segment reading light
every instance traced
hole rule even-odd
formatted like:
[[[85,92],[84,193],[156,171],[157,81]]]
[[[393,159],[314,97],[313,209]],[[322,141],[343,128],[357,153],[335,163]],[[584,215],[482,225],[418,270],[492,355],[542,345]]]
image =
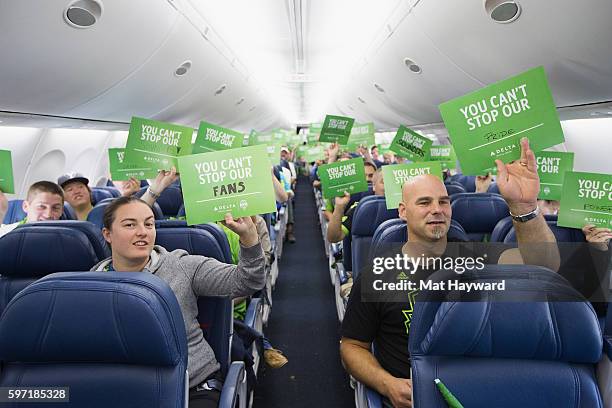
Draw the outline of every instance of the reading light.
[[[175,70],[175,76],[179,77],[185,75],[191,67],[192,65],[191,61],[188,60],[184,62]]]
[[[374,82],[374,87],[380,92],[384,93],[385,92],[384,88],[382,88],[379,84],[375,83]]]
[[[215,92],[215,95],[220,95],[227,87],[227,85],[226,84],[222,84]]]
[[[412,73],[419,74],[422,72],[421,67],[412,60],[408,58],[404,58],[404,63]]]
[[[71,3],[68,6],[64,11],[64,20],[71,26],[77,28],[88,28],[92,26],[100,19],[102,12],[102,6],[98,1],[92,0],[79,0]]]
[[[519,4],[514,1],[510,0],[485,0],[485,10],[494,21],[498,23],[510,23],[516,20],[519,16],[521,12],[521,8]]]

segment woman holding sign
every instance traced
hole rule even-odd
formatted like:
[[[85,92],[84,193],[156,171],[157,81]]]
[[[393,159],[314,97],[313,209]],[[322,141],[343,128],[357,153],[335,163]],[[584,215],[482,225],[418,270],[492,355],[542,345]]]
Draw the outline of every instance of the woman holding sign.
[[[153,212],[147,203],[136,197],[122,197],[115,200],[105,209],[103,223],[103,236],[112,248],[112,257],[101,262],[92,269],[98,271],[120,271],[152,273],[166,281],[175,294],[181,308],[186,328],[188,343],[188,362],[190,407],[216,407],[219,399],[222,379],[213,350],[205,340],[197,318],[198,313],[197,296],[229,296],[233,298],[250,295],[256,291],[262,289],[265,283],[265,259],[254,222],[251,217],[245,217],[234,220],[230,214],[226,214],[224,224],[239,236],[240,254],[238,265],[224,264],[212,258],[190,255],[185,250],[166,251],[162,246],[154,245],[156,234]]]

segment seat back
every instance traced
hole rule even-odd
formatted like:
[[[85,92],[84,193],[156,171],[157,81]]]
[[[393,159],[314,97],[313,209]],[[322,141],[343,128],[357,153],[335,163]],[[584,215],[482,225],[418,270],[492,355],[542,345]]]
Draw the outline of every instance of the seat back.
[[[94,187],[92,188],[91,189],[91,197],[92,205],[96,206],[95,205],[102,200],[110,198],[114,198],[113,194],[110,191],[103,188]]]
[[[448,195],[451,195],[459,193],[466,193],[465,187],[461,184],[454,182],[450,182],[452,183],[445,184],[445,185]]]
[[[453,180],[458,182],[464,186],[467,192],[475,192],[476,186],[475,187],[475,182],[476,176],[472,176],[462,175]]]
[[[487,190],[488,193],[491,193],[500,194],[499,188],[496,182],[494,182],[490,184]]]
[[[65,220],[60,220],[56,221],[41,221],[34,223],[27,223],[20,227],[22,229],[27,229],[33,227],[45,227],[50,228],[65,227],[83,232],[87,237],[93,248],[98,259],[102,260],[111,256],[111,252],[107,243],[103,237],[100,229],[95,225],[87,221]]]
[[[504,242],[505,238],[513,227],[512,217],[508,216],[498,221],[490,235],[490,242]]]
[[[505,294],[529,295],[535,293],[547,293],[552,301],[481,301],[465,302],[432,300],[426,292],[419,294],[411,320],[409,342],[412,366],[413,402],[415,407],[441,407],[446,406],[434,383],[435,378],[440,378],[464,406],[493,406],[497,408],[524,407],[602,407],[593,365],[601,358],[602,336],[596,314],[590,304],[584,301],[559,301],[568,294],[574,299],[581,298],[561,276],[544,268],[520,265],[487,265],[483,271],[467,271],[459,278],[465,282],[494,282],[505,281]],[[451,271],[440,271],[448,277],[455,274]]]
[[[503,218],[509,216],[508,206],[504,199],[499,195],[490,193],[473,193],[454,196],[451,204],[452,212],[452,218],[458,221],[464,228],[471,240],[477,241],[481,241],[486,234],[491,234],[497,223]]]
[[[96,186],[98,187],[93,187],[92,190],[103,190],[109,192],[113,198],[119,198],[121,195],[121,193],[116,187],[112,186]]]
[[[208,228],[179,226],[185,221],[164,221],[156,225],[164,225],[156,230],[156,244],[160,245],[169,251],[177,249],[182,249],[193,255],[200,255],[214,258],[221,262],[231,263],[231,256],[227,239],[223,233],[224,241],[219,241]],[[232,302],[229,297],[198,297],[198,320],[204,332],[204,336],[214,351],[217,360],[220,364],[222,371],[226,372],[230,364],[231,339],[233,331],[233,311]],[[170,224],[175,222],[177,227]]]
[[[109,407],[161,406],[178,408],[186,406],[187,343],[182,313],[174,294],[164,281],[151,274],[138,272],[84,272],[80,273],[59,273],[47,276],[20,292],[7,307],[0,320],[0,360],[2,364],[0,387],[69,387],[69,399],[72,406]]]
[[[557,242],[572,242],[581,243],[586,242],[585,237],[581,230],[577,229],[557,226],[557,215],[546,215],[545,217],[547,224],[555,236]],[[503,242],[507,243],[511,243],[516,242],[516,232],[513,226],[508,232],[504,238]]]
[[[351,231],[351,249],[352,269],[354,278],[358,276],[360,269],[366,265],[373,236],[378,226],[385,221],[398,218],[398,209],[387,210],[385,196],[367,196],[360,201],[353,216]],[[343,242],[343,251],[345,251],[345,247]]]
[[[60,271],[77,271],[88,270],[103,258],[98,257],[90,239],[84,231],[67,227],[52,227],[25,224],[28,226],[21,226],[0,239],[0,312],[4,309],[11,299],[21,290],[41,277]]]
[[[159,198],[157,198],[156,202],[161,209],[164,218],[172,217],[176,217],[180,209],[183,204],[182,192],[180,188],[174,185],[170,185],[165,189],[161,193]],[[139,192],[135,193],[139,198],[145,193],[148,187],[142,187]]]

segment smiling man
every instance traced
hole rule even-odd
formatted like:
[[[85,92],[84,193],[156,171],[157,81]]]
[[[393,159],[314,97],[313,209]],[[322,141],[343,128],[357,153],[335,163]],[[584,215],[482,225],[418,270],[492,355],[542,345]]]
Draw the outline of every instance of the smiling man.
[[[21,225],[31,222],[39,221],[56,220],[60,219],[63,212],[64,196],[62,189],[57,184],[46,181],[41,181],[33,184],[29,189],[26,198],[22,204],[22,208],[27,217],[20,221],[13,223],[0,225],[0,238]],[[0,191],[0,219],[3,219],[8,207],[8,202],[4,194]]]

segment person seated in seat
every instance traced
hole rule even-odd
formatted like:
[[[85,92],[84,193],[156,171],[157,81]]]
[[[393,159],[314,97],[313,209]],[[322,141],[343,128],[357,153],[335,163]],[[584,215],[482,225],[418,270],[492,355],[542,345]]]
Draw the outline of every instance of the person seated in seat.
[[[46,181],[40,181],[31,185],[28,190],[26,198],[22,203],[22,210],[26,213],[26,217],[22,220],[11,224],[0,224],[0,237],[1,237],[12,231],[19,226],[28,223],[38,221],[59,220],[62,215],[64,207],[64,193],[60,186],[52,182]],[[8,209],[8,201],[5,195],[0,191],[0,220],[3,219]]]
[[[190,255],[185,250],[166,251],[162,246],[154,245],[156,236],[154,216],[148,203],[136,197],[120,197],[109,204],[104,213],[104,227],[102,232],[112,251],[112,257],[104,260],[91,269],[97,271],[121,271],[151,273],[166,281],[177,297],[184,319],[188,342],[189,404],[191,408],[214,407],[218,405],[220,393],[219,383],[222,379],[219,371],[220,367],[211,348],[205,340],[197,318],[198,313],[197,296],[231,296],[232,298],[249,295],[262,288],[265,283],[265,259],[254,222],[249,216],[234,220],[230,214],[225,215],[225,225],[239,236],[240,250],[240,259],[238,265],[224,264],[212,258]]]
[[[63,175],[58,178],[58,183],[64,190],[66,200],[75,211],[78,220],[84,221],[93,208],[91,190],[88,185],[90,181],[80,173],[69,173]],[[141,199],[151,206],[164,190],[177,179],[176,169],[173,166],[170,171],[160,170],[156,178],[141,198]],[[127,185],[123,185],[122,195],[126,196],[134,194],[138,190],[134,191],[135,186],[134,182],[130,180]]]
[[[408,340],[413,304],[409,301],[401,303],[393,302],[362,302],[362,273],[354,283],[342,325],[340,350],[342,361],[346,369],[354,378],[372,388],[384,396],[386,406],[401,407],[412,407],[412,385],[410,377],[410,356],[408,352]],[[544,266],[556,271],[559,267],[559,253],[556,247],[545,252],[530,243],[556,243],[555,238],[537,207],[537,195],[539,191],[539,180],[534,153],[529,148],[528,140],[524,138],[521,142],[521,160],[507,164],[496,160],[500,192],[508,204],[511,214],[521,217],[514,221],[519,247],[505,251],[495,259],[488,259],[488,263],[521,263]],[[447,236],[452,214],[449,197],[443,182],[433,175],[417,176],[404,185],[399,210],[399,216],[407,222],[408,240],[401,252],[414,257],[441,257],[447,249]],[[374,342],[376,346],[376,357],[370,350]]]

